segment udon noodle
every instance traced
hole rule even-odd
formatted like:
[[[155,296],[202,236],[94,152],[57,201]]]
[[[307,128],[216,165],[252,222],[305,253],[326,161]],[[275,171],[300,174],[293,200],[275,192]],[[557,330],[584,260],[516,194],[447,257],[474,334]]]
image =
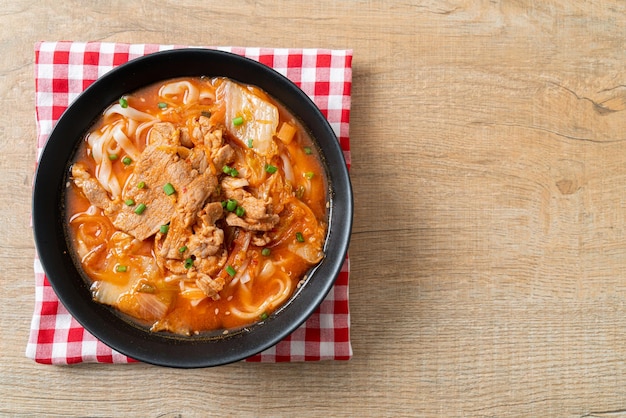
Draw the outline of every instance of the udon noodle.
[[[72,164],[66,197],[69,237],[76,256],[89,279],[94,300],[111,306],[152,330],[191,335],[206,331],[234,329],[266,319],[291,296],[310,268],[321,261],[327,225],[327,203],[325,174],[310,136],[292,114],[262,90],[224,78],[180,78],[149,86],[125,96],[107,108],[85,137]]]

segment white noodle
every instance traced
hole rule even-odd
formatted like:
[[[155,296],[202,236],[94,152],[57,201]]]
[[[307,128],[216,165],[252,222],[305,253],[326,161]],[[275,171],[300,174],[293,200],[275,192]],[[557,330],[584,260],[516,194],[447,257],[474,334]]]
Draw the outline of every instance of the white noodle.
[[[111,128],[107,127],[101,135],[94,132],[90,133],[87,139],[92,151],[92,155],[96,164],[96,169],[95,176],[103,188],[115,198],[121,194],[121,189],[118,180],[113,175],[111,161],[105,153],[110,149],[115,149],[111,147],[112,137]]]
[[[137,128],[139,124],[138,121],[137,121],[133,119],[129,119],[128,121],[127,128],[127,132],[129,136],[134,136]]]
[[[126,151],[126,153],[130,155],[131,158],[135,160],[139,158],[140,153],[128,137],[122,130],[118,124],[113,130],[112,134],[116,141],[118,145]]]
[[[114,114],[118,114],[125,117],[129,119],[133,119],[137,121],[142,122],[156,119],[156,117],[147,113],[138,110],[132,107],[128,107],[124,108],[119,104],[115,104],[108,109],[104,114],[105,118],[110,116]]]
[[[114,141],[108,141],[106,145],[106,154],[109,155],[118,154],[122,149],[118,142]]]
[[[155,123],[160,122],[158,121],[160,120],[156,119],[154,120],[141,123],[136,129],[135,132],[135,137],[138,143],[144,131],[145,130],[152,127]],[[146,139],[145,143],[147,143],[147,136],[146,134]]]
[[[93,216],[97,214],[99,209],[95,206],[94,205],[90,205],[86,211],[77,213],[72,216],[69,221],[71,223],[80,218],[84,216],[88,217]]]
[[[159,91],[159,96],[165,98],[169,96],[173,96],[181,94],[183,95],[183,103],[188,104],[194,102],[198,100],[200,94],[197,88],[191,83],[187,81],[181,81],[163,85]]]
[[[239,318],[249,320],[257,318],[265,312],[269,306],[276,306],[284,301],[288,297],[291,292],[292,287],[292,283],[290,279],[286,277],[282,279],[276,279],[280,287],[278,292],[267,299],[259,306],[252,306],[250,305],[246,306],[245,310],[241,310],[235,307],[231,307],[230,310],[232,314]]]

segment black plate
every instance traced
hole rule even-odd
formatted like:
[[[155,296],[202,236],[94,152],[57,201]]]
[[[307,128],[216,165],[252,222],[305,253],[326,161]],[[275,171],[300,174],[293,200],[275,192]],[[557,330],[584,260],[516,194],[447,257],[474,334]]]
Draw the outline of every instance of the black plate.
[[[58,121],[42,153],[35,178],[33,201],[33,221],[35,241],[39,257],[48,278],[60,300],[77,321],[102,342],[125,355],[144,362],[165,366],[186,368],[214,366],[239,361],[273,346],[296,329],[312,314],[328,293],[337,277],[343,263],[350,239],[353,209],[351,186],[342,151],[331,127],[314,103],[292,82],[272,69],[255,61],[231,53],[202,49],[180,49],[157,53],[133,60],[114,69],[96,81],[76,99]],[[311,273],[308,280],[284,307],[263,322],[220,337],[186,337],[163,333],[151,333],[124,320],[110,308],[93,301],[88,287],[72,257],[66,242],[63,196],[71,159],[77,145],[91,125],[110,104],[118,100],[121,96],[158,81],[176,77],[203,76],[223,76],[260,87],[297,115],[316,141],[328,176],[330,205],[328,233],[325,248],[326,257]]]

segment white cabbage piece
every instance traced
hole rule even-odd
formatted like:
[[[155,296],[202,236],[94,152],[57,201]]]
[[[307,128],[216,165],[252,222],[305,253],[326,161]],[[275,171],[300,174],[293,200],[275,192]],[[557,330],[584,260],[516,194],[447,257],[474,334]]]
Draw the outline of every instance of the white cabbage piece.
[[[227,80],[218,88],[218,97],[225,102],[225,119],[228,132],[246,146],[251,139],[253,145],[252,150],[258,154],[270,158],[278,153],[278,148],[274,139],[279,121],[279,113],[277,107],[249,91],[240,85],[231,81]],[[242,124],[236,126],[232,121],[240,117],[244,120]]]

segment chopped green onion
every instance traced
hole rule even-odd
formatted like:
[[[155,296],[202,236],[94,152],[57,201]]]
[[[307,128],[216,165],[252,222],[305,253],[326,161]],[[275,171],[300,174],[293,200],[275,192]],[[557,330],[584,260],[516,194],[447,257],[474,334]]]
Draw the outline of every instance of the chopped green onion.
[[[134,213],[135,213],[139,215],[141,214],[145,211],[146,207],[146,205],[142,203],[141,203],[135,208]]]
[[[245,213],[245,209],[242,207],[241,206],[237,206],[235,212],[238,217],[243,217]]]
[[[111,154],[107,157],[112,161],[113,161],[117,159],[118,157],[118,155],[116,154]]]
[[[302,233],[300,232],[296,232],[295,237],[296,235],[296,240],[299,242],[304,242],[305,240]]]
[[[312,154],[312,148],[307,146],[303,148],[304,152],[308,155]]]
[[[264,312],[260,315],[260,319],[262,320],[266,320],[268,318],[268,314],[265,312]]]
[[[275,172],[279,169],[275,166],[270,164],[266,164],[265,167],[265,171],[270,174],[277,173]]]
[[[231,277],[235,276],[236,272],[236,271],[231,265],[227,266],[225,270]]]
[[[201,114],[203,116],[209,118],[211,117],[211,112],[207,111],[202,111]]]
[[[253,138],[252,140],[251,138],[247,140],[247,144],[248,148],[253,148]]]
[[[237,177],[239,173],[238,170],[233,167],[227,166],[229,165],[224,165],[222,169],[222,172],[229,175],[233,177]]]
[[[116,269],[116,272],[125,272],[129,269],[128,268],[126,265],[117,265],[115,269]]]
[[[137,188],[142,189],[145,187],[145,183],[146,182],[142,181],[137,184]]]
[[[191,268],[193,266],[194,262],[195,261],[191,258],[187,258],[184,263],[184,267],[187,269]]]
[[[303,186],[299,186],[296,191],[296,197],[300,199],[304,196],[305,190]]]
[[[130,165],[132,163],[132,159],[129,157],[127,156],[122,159],[122,163],[125,165]]]
[[[160,233],[165,234],[167,233],[169,229],[169,225],[165,224],[166,225],[161,225],[160,228]]]
[[[166,109],[168,107],[167,103],[163,102],[159,102],[157,106],[161,109]]]
[[[237,209],[237,201],[233,199],[229,199],[227,202],[226,207],[227,210],[231,212]]]
[[[186,251],[187,251],[188,247],[187,246],[183,246],[179,248],[178,251],[178,252],[182,254],[183,253]]]
[[[122,108],[127,108],[128,106],[128,102],[126,98],[123,97],[119,99],[119,103]]]
[[[271,254],[271,250],[268,248],[263,248],[261,252],[262,255],[265,256],[269,256]]]
[[[310,180],[314,177],[314,173],[312,172],[307,172],[303,175],[308,179]]]
[[[163,187],[165,194],[169,196],[175,193],[175,190],[172,184],[170,183],[166,183]]]
[[[244,121],[243,118],[243,117],[240,116],[235,118],[232,121],[233,125],[238,126],[242,125]]]
[[[132,206],[135,205],[135,201],[132,199],[127,199],[123,202],[128,206]]]

